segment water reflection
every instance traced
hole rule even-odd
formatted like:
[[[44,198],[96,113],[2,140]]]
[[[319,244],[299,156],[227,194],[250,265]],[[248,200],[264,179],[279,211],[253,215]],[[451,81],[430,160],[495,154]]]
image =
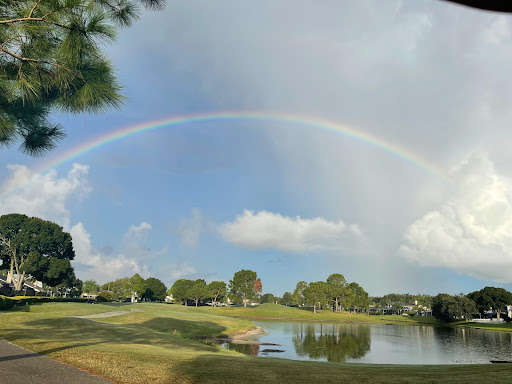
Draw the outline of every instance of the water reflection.
[[[366,327],[352,326],[346,326],[342,327],[338,324],[310,324],[299,323],[295,331],[296,335],[292,339],[297,355],[303,357],[308,357],[316,360],[320,359],[335,362],[345,362],[347,357],[354,358],[362,358],[370,349],[371,344],[370,335],[370,329]]]
[[[262,345],[240,344],[224,344],[225,348],[242,353],[261,356],[276,357],[297,360],[311,360],[337,362],[381,364],[433,364],[488,363],[492,360],[512,360],[512,334],[480,330],[481,329],[403,325],[302,323],[255,321],[256,325],[263,327],[269,334],[258,338]]]
[[[254,344],[237,344],[227,343],[222,345],[224,346],[224,347],[230,350],[236,351],[240,353],[251,355],[258,355],[260,350],[260,345]]]

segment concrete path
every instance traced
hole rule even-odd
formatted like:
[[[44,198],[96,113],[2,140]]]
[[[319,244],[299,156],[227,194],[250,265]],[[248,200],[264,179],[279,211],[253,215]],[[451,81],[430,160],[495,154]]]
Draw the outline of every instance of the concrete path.
[[[84,319],[101,318],[111,317],[123,315],[128,314],[132,312],[143,312],[142,310],[138,309],[134,309],[130,308],[130,311],[118,311],[108,312],[96,314],[87,315],[79,316],[69,316],[71,317]]]
[[[35,383],[40,384],[110,384],[115,382],[93,375],[88,372],[54,360],[48,357],[32,352],[0,339],[0,383],[21,384]]]

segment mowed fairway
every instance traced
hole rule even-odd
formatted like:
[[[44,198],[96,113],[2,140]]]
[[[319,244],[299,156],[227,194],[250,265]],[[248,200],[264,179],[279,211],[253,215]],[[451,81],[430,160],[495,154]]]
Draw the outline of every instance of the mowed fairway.
[[[265,318],[293,318],[330,321],[385,321],[374,316],[324,313],[314,315],[298,309],[275,306],[262,306],[258,308],[199,308],[160,304],[139,304],[131,305],[113,304],[47,303],[20,308],[0,314],[0,337],[26,348],[91,371],[95,373],[122,383],[294,383],[328,382],[333,383],[463,383],[483,381],[489,382],[498,381],[507,382],[512,372],[508,364],[496,365],[450,366],[404,366],[301,362],[278,359],[260,358],[243,355],[201,342],[201,338],[216,337],[246,331],[252,327],[252,322],[242,317]],[[108,318],[80,319],[70,317],[118,310],[127,311],[126,315]],[[128,312],[129,307],[139,309],[144,312]]]

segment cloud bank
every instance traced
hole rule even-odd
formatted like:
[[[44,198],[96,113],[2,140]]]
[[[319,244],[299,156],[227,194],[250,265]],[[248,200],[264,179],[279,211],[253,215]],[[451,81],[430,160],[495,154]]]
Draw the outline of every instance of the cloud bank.
[[[56,222],[68,231],[70,227],[70,212],[66,205],[72,197],[84,197],[92,190],[87,179],[89,168],[88,166],[75,163],[65,177],[59,178],[55,169],[43,174],[32,172],[29,168],[23,165],[8,165],[7,169],[11,172],[0,194],[0,214],[21,213]]]
[[[65,177],[59,177],[55,169],[43,174],[35,173],[23,165],[8,165],[9,175],[0,194],[0,215],[11,213],[19,213],[37,217],[55,222],[63,227],[65,231],[69,231],[72,237],[75,254],[75,260],[71,263],[76,269],[79,279],[92,279],[101,282],[138,273],[148,276],[148,267],[139,261],[159,254],[150,251],[146,244],[148,236],[152,229],[151,225],[146,222],[130,226],[121,243],[122,252],[114,256],[106,255],[99,251],[94,249],[90,235],[81,221],[71,227],[71,214],[69,208],[70,202],[75,198],[81,199],[92,191],[87,178],[89,169],[88,165],[74,164]]]
[[[238,216],[234,221],[221,224],[218,229],[220,234],[227,241],[251,249],[273,248],[281,251],[298,253],[307,252],[342,251],[352,251],[360,249],[365,242],[363,233],[357,225],[352,224],[348,225],[341,221],[329,221],[320,217],[312,219],[293,218],[270,212],[262,211],[255,213],[249,210],[244,210],[243,214]]]
[[[505,283],[512,283],[510,268],[512,264],[512,180],[497,172],[492,162],[484,154],[475,154],[451,171],[458,189],[457,195],[443,204],[439,209],[429,212],[409,226],[404,235],[405,242],[400,247],[400,254],[409,260],[422,266],[441,267],[450,268],[461,274],[466,274],[481,279]]]

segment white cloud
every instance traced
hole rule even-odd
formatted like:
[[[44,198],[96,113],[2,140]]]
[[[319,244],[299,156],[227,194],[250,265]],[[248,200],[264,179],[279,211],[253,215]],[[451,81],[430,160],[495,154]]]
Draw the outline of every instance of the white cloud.
[[[204,216],[199,209],[193,208],[191,212],[191,218],[182,218],[176,227],[170,224],[170,230],[180,238],[183,245],[189,248],[196,248],[201,234],[203,232],[212,230],[214,226],[210,219]]]
[[[11,213],[20,213],[53,221],[64,227],[72,236],[75,253],[75,259],[72,263],[75,267],[79,278],[83,280],[91,278],[101,282],[138,273],[148,276],[148,267],[139,261],[155,255],[146,246],[147,238],[152,229],[149,223],[143,222],[137,226],[131,225],[121,242],[122,253],[115,256],[105,255],[93,248],[91,237],[81,222],[71,226],[69,204],[73,197],[82,198],[92,190],[87,180],[88,166],[74,163],[66,176],[59,178],[56,170],[51,170],[43,174],[35,173],[25,166],[21,165],[8,165],[7,167],[11,173],[4,185],[0,194],[0,215]]]
[[[188,264],[182,261],[176,263],[166,264],[161,266],[160,270],[160,275],[164,275],[166,280],[175,280],[186,277],[195,274],[197,271],[195,267]]]
[[[35,173],[23,165],[8,165],[7,167],[11,173],[0,193],[0,214],[15,213],[20,213],[53,221],[61,225],[68,231],[70,226],[70,214],[67,204],[72,196],[83,197],[92,190],[87,180],[89,167],[85,165],[73,164],[72,168],[65,177],[59,178],[57,172],[53,170],[43,174]]]
[[[484,41],[489,44],[498,45],[503,43],[510,39],[510,31],[508,18],[502,15],[496,18],[487,29],[485,29],[483,33]]]
[[[138,226],[134,225],[131,225],[126,233],[123,237],[121,242],[122,252],[126,257],[140,260],[152,258],[166,253],[168,251],[165,247],[161,250],[154,252],[151,250],[147,244],[149,236],[152,230],[151,224],[143,221]]]
[[[226,241],[252,249],[272,248],[288,252],[304,252],[341,251],[356,251],[365,246],[365,240],[363,234],[357,225],[348,225],[341,221],[333,222],[320,217],[312,219],[303,219],[299,217],[292,218],[265,211],[255,212],[248,210],[244,210],[243,215],[238,216],[233,222],[225,223],[219,226],[219,232]]]
[[[99,282],[104,282],[127,276],[131,276],[136,273],[138,273],[145,277],[149,277],[148,267],[135,258],[120,254],[113,256],[107,256],[96,250],[93,247],[90,234],[87,232],[82,223],[78,223],[72,227],[70,231],[73,241],[73,245],[75,252],[75,259],[73,263],[79,272],[79,276],[82,280],[93,279]],[[138,227],[131,226],[128,233],[133,232],[133,228],[139,228],[148,223],[143,223]]]
[[[510,267],[512,263],[512,180],[498,173],[493,164],[485,155],[479,154],[472,156],[452,171],[453,178],[457,187],[457,195],[443,204],[439,209],[429,212],[409,226],[404,235],[405,242],[400,248],[400,253],[406,258],[423,266],[448,267],[458,272],[482,279],[489,279],[499,282],[508,283],[512,282]]]

